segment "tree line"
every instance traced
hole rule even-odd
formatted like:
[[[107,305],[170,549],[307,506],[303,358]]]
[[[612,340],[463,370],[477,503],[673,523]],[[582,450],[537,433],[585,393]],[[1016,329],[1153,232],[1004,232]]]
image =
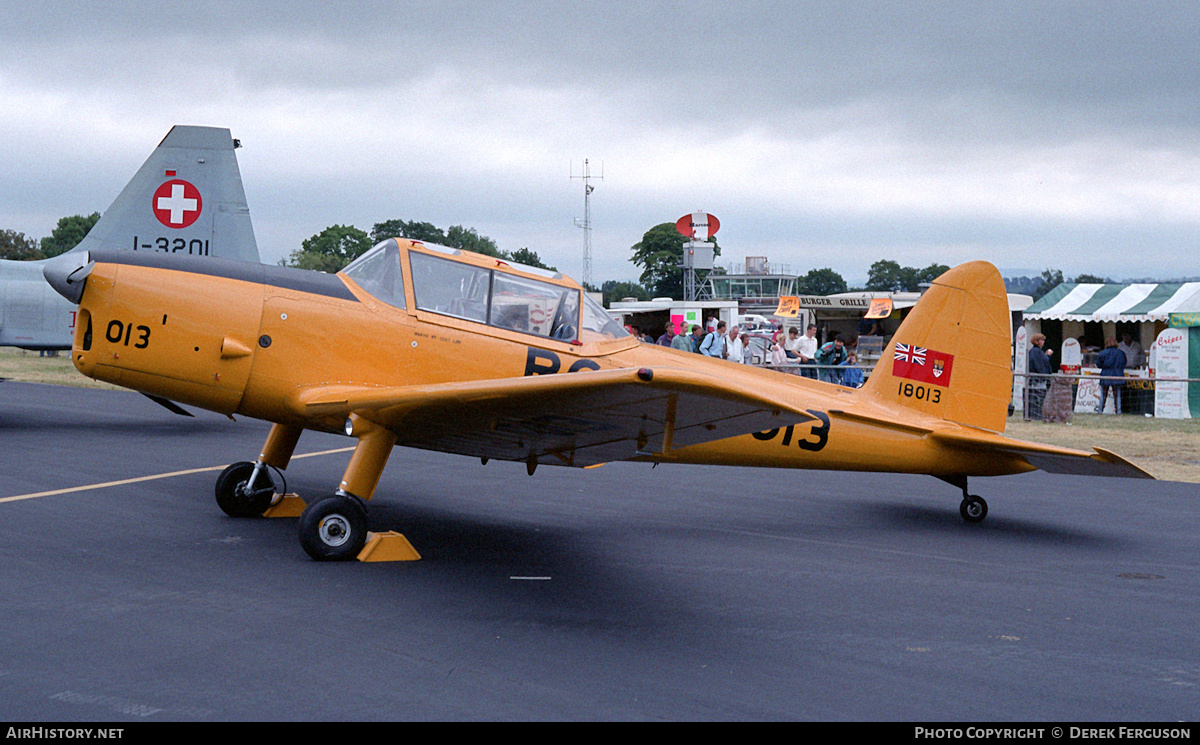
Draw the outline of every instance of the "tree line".
[[[1021,277],[1005,279],[1006,287],[1012,292],[1031,295],[1035,301],[1041,298],[1051,290],[1064,282],[1083,283],[1115,283],[1113,279],[1085,273],[1077,275],[1072,279],[1065,278],[1062,271],[1058,269],[1045,269],[1037,277]]]
[[[26,237],[24,233],[9,229],[0,229],[0,259],[25,261],[51,258],[74,248],[86,235],[100,218],[100,213],[96,212],[88,216],[76,215],[60,218],[49,236],[39,239]]]

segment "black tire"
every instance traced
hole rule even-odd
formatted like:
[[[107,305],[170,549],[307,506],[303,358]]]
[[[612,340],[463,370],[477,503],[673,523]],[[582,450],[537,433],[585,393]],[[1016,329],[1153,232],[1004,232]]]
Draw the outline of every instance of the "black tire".
[[[986,501],[982,498],[971,494],[960,503],[960,513],[963,519],[968,522],[975,523],[980,522],[987,516],[988,508]]]
[[[276,490],[274,482],[268,468],[264,467],[256,481],[256,490],[251,495],[245,492],[244,487],[252,475],[255,464],[250,462],[238,462],[229,466],[220,474],[215,484],[215,496],[218,506],[228,515],[235,518],[260,517],[270,506]]]
[[[333,495],[308,505],[300,517],[298,535],[302,547],[311,558],[318,561],[345,561],[355,559],[365,544],[368,524],[366,509],[359,500],[351,496]]]

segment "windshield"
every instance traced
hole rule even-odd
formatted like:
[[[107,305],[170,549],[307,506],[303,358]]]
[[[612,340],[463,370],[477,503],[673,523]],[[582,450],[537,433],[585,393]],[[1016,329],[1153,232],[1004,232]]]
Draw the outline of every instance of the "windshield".
[[[342,273],[356,283],[362,289],[378,299],[395,307],[406,308],[403,281],[403,274],[400,261],[398,244],[392,238],[375,246],[346,267]]]
[[[565,286],[414,251],[409,253],[415,297],[415,304],[418,309],[483,323],[496,327],[571,342],[578,338],[579,301],[580,291],[576,288]]]
[[[581,341],[594,341],[627,337],[628,333],[617,321],[613,319],[601,305],[585,293],[583,296],[584,302],[582,317],[582,326]]]

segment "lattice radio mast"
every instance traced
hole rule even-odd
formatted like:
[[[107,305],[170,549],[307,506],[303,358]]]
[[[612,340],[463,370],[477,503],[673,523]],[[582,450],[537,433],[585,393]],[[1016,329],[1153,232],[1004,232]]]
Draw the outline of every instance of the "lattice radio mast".
[[[592,281],[592,238],[590,196],[594,188],[590,183],[592,176],[588,159],[584,159],[583,163],[582,174],[578,176],[574,175],[572,166],[571,178],[581,178],[584,183],[584,218],[575,218],[575,225],[584,230],[584,241],[583,260],[580,281],[582,285],[590,285]],[[601,175],[595,178],[603,179],[603,163],[601,169]]]

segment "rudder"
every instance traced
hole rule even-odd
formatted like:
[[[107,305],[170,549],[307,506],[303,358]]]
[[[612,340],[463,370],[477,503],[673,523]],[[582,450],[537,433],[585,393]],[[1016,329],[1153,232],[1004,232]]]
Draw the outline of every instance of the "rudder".
[[[896,332],[864,388],[864,393],[887,405],[908,407],[942,419],[997,432],[1004,432],[1012,384],[1010,357],[1011,323],[1005,286],[997,269],[988,262],[978,261],[957,266],[936,279]]]

